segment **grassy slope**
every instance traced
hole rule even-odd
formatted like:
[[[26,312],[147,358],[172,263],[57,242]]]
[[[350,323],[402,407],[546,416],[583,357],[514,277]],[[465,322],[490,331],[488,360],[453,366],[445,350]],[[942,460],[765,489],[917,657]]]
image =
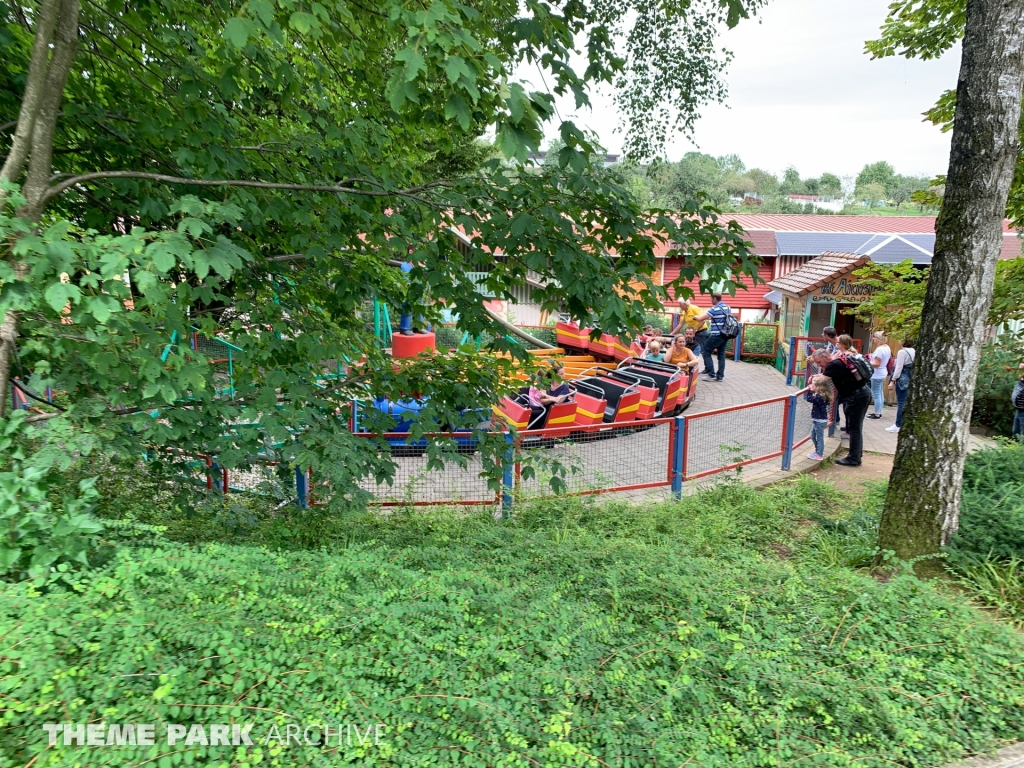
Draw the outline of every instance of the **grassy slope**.
[[[43,596],[23,585],[0,592],[0,693],[9,703],[0,714],[0,765],[35,765],[126,765],[157,757],[153,764],[298,765],[355,763],[368,765],[853,766],[932,765],[1024,734],[1024,643],[1016,633],[912,578],[898,577],[883,585],[861,574],[776,555],[794,546],[793,530],[813,510],[828,512],[839,502],[828,487],[803,479],[784,488],[758,491],[732,486],[676,503],[645,508],[567,500],[525,509],[513,524],[433,514],[347,521],[323,527],[325,552],[290,552],[221,544],[125,549],[100,574],[76,582],[79,595],[55,587]],[[323,752],[294,746],[283,752],[198,747],[43,750],[43,722],[227,722],[230,715],[261,736],[272,722],[380,722],[389,726],[384,746]],[[295,528],[324,521],[290,521]]]

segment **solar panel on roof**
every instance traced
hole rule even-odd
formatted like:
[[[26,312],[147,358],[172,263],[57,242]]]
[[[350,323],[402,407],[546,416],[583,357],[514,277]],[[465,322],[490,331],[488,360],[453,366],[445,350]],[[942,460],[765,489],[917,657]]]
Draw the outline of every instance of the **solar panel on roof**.
[[[817,256],[824,252],[830,251],[841,252],[856,252],[862,245],[873,237],[873,233],[823,232],[776,232],[776,241],[780,255],[802,256]]]

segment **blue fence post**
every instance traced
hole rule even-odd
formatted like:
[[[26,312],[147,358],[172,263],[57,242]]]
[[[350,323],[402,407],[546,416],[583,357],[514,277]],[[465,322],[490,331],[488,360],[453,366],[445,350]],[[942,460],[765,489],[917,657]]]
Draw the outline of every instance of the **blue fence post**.
[[[506,462],[503,479],[502,512],[502,519],[507,519],[510,514],[513,503],[514,483],[514,435],[510,432],[505,432],[505,441],[507,445],[505,456]]]
[[[739,332],[737,336],[734,340],[734,361],[741,361],[741,353],[743,341],[744,330],[744,326],[741,322],[739,325]]]
[[[794,439],[797,405],[797,395],[790,395],[787,400],[787,404],[784,427],[784,438],[782,462],[781,469],[787,471],[791,469],[792,453],[794,443]]]
[[[685,438],[686,416],[675,416],[675,433],[673,437],[673,460],[671,480],[671,486],[672,494],[675,499],[680,499],[682,495],[683,479],[683,469],[685,465]]]
[[[786,372],[786,386],[792,386],[795,361],[796,357],[796,336],[790,336],[789,352],[787,357]]]
[[[295,485],[297,494],[296,505],[299,509],[304,509],[308,508],[308,475],[300,466],[295,466]]]

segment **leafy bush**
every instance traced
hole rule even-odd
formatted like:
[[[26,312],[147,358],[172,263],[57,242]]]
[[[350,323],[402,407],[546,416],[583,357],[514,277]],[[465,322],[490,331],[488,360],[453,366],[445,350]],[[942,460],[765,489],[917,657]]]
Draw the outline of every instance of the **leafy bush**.
[[[742,353],[774,355],[777,330],[776,326],[744,326],[743,333],[743,346]]]
[[[434,329],[436,344],[439,349],[452,349],[457,348],[464,336],[464,332],[451,325],[436,325]],[[545,328],[529,327],[522,330],[541,341],[551,344],[556,345],[556,334],[554,328]],[[494,339],[492,335],[485,333],[480,336],[481,344],[487,344]],[[518,337],[513,337],[518,341]],[[475,338],[470,341],[475,342]]]
[[[537,339],[552,345],[557,345],[556,330],[552,327],[529,327],[521,329],[527,333]]]
[[[972,411],[972,423],[979,424],[989,427],[1006,436],[1011,434],[1014,412],[1011,400],[1012,390],[1019,376],[1017,366],[1021,361],[1019,351],[1013,350],[1009,344],[996,343],[984,347],[981,355]]]
[[[959,530],[950,547],[951,559],[955,562],[962,554],[984,559],[990,555],[1005,560],[1013,558],[1024,559],[1024,444],[1008,441],[997,448],[974,451],[968,455],[965,466]]]
[[[999,447],[972,452],[966,459],[959,529],[949,548],[950,569],[963,589],[977,601],[995,609],[1004,617],[1018,624],[1024,624],[1024,443],[1005,441]]]
[[[808,567],[770,553],[808,513],[835,501],[820,483],[806,481],[758,491],[734,484],[676,503],[639,507],[577,499],[540,502],[503,526],[484,515],[441,512],[355,517],[334,536],[336,551],[288,552],[220,544],[123,549],[101,572],[53,576],[42,593],[29,582],[0,591],[0,692],[8,703],[0,712],[0,766],[236,764],[481,765],[615,766],[684,764],[735,768],[792,764],[833,768],[934,765],[1024,734],[1024,683],[1017,670],[1024,644],[1018,635],[906,575],[882,585],[855,572]],[[158,736],[166,723],[252,723],[254,747],[89,747],[46,745],[46,722],[157,723]],[[380,746],[259,746],[272,725],[327,723],[387,725]]]
[[[660,313],[646,313],[644,321],[645,325],[651,325],[656,329],[666,334],[671,330],[672,318],[670,314]]]
[[[64,483],[61,474],[71,463],[67,442],[61,443],[62,434],[53,423],[48,430],[27,424],[27,412],[15,411],[9,419],[0,419],[0,578],[39,577],[53,566],[63,563],[88,564],[88,553],[96,544],[95,534],[102,528],[89,513],[98,496],[94,486],[97,478],[82,478],[76,489]],[[64,490],[63,497],[54,498],[54,491]]]
[[[454,326],[446,325],[437,325],[433,328],[435,335],[435,342],[438,348],[446,350],[456,348],[461,341],[465,331],[460,330]],[[398,332],[396,327],[393,332]]]

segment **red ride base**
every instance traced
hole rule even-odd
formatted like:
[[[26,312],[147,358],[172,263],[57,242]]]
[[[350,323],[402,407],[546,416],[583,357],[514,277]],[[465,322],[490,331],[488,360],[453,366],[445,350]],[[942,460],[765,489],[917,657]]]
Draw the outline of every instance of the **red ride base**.
[[[432,331],[428,333],[418,333],[411,336],[404,336],[396,333],[392,338],[392,358],[407,358],[414,357],[422,352],[436,349],[435,335]]]

